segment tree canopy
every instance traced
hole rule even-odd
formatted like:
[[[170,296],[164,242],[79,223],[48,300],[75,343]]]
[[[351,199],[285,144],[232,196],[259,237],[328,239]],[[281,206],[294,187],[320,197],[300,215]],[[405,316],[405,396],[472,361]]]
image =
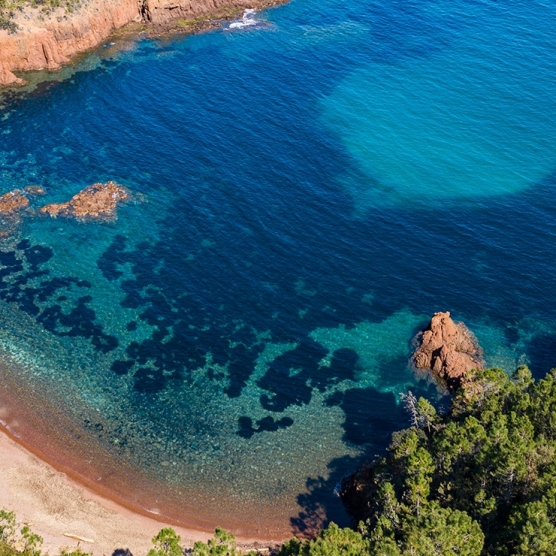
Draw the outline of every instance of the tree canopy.
[[[412,402],[412,427],[394,434],[387,454],[357,472],[344,486],[344,499],[351,514],[364,521],[364,536],[370,540],[370,554],[398,555],[545,555],[556,554],[556,369],[535,383],[528,368],[522,365],[511,377],[498,368],[476,371],[469,382],[455,393],[449,413],[439,416],[430,403],[422,399]]]

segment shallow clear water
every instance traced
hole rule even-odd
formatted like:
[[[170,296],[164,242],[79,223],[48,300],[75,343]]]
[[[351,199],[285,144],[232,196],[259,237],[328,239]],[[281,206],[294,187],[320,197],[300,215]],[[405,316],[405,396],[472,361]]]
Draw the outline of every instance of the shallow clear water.
[[[407,423],[398,396],[409,389],[442,403],[433,386],[417,381],[408,368],[412,337],[434,311],[449,310],[477,334],[489,364],[512,368],[525,361],[539,377],[556,362],[555,249],[556,40],[551,28],[556,9],[552,3],[513,0],[501,3],[462,0],[418,2],[293,0],[290,4],[256,16],[258,24],[159,42],[142,39],[103,46],[53,81],[5,98],[0,121],[0,192],[32,184],[44,185],[48,195],[34,203],[66,200],[89,183],[113,179],[146,196],[145,201],[124,205],[115,223],[84,223],[26,215],[16,232],[2,242],[0,257],[0,344],[5,360],[4,376],[50,401],[75,436],[106,454],[104,482],[116,481],[130,499],[148,509],[205,527],[219,523],[250,534],[279,536],[301,531],[327,519],[346,521],[333,487],[361,461],[384,448],[392,431]]]

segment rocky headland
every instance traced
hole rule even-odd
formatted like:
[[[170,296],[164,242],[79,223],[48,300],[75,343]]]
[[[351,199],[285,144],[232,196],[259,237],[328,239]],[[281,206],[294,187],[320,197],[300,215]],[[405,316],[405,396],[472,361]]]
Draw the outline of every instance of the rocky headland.
[[[13,0],[8,0],[8,7],[13,2],[13,8],[0,9],[0,87],[25,85],[26,81],[15,73],[36,70],[57,70],[78,54],[101,44],[116,30],[134,21],[145,30],[154,30],[158,33],[173,28],[185,33],[203,29],[203,23],[213,18],[228,18],[247,8],[258,9],[282,3],[286,0],[86,0],[57,7],[49,7],[47,3],[17,3]]]
[[[432,372],[435,379],[453,391],[461,386],[472,369],[484,369],[483,353],[475,337],[469,329],[461,322],[456,323],[452,319],[449,312],[437,312],[433,316],[428,326],[418,334],[415,340],[417,347],[412,358],[413,365],[418,369]]]
[[[461,386],[465,388],[481,386],[471,381],[471,372],[475,369],[484,369],[483,352],[472,332],[461,322],[454,322],[449,312],[436,312],[426,327],[414,338],[415,350],[411,358],[411,366],[431,377],[440,385],[453,393]],[[341,497],[347,512],[358,520],[374,519],[373,508],[374,502],[382,496],[378,488],[377,473],[379,458],[362,465],[351,475],[342,480]]]

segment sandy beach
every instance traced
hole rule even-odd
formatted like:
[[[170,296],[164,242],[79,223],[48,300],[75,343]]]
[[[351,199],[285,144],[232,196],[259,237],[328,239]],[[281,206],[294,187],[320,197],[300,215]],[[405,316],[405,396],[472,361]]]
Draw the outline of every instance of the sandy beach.
[[[0,432],[0,508],[15,511],[19,522],[28,524],[34,532],[44,538],[43,551],[55,555],[61,547],[76,547],[78,542],[64,534],[76,535],[93,541],[80,543],[82,549],[93,554],[109,556],[117,550],[128,550],[135,556],[144,556],[151,547],[151,539],[165,524],[133,512],[91,491],[39,459],[4,433]],[[190,546],[197,540],[207,540],[212,535],[199,531],[174,527],[182,539],[183,546]],[[257,544],[255,539],[241,539],[238,544],[249,546]]]

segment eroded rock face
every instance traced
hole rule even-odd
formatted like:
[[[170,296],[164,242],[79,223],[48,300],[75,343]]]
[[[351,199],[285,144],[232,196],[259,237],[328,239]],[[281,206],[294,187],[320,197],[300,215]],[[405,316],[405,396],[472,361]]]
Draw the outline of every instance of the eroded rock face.
[[[287,0],[175,0],[139,0],[140,4],[140,11],[144,21],[156,25],[163,25],[173,20],[180,18],[187,20],[200,17],[208,16],[222,18],[227,16],[226,10],[228,9],[232,11],[250,8],[259,9],[283,3]]]
[[[109,37],[113,31],[131,22],[144,23],[151,28],[163,28],[173,21],[203,18],[225,18],[242,9],[251,8],[259,9],[283,3],[288,0],[88,0],[78,4],[72,14],[60,7],[46,15],[38,6],[25,5],[25,9],[14,14],[12,19],[19,29],[15,33],[0,29],[0,87],[25,85],[26,81],[12,73],[44,69],[55,70],[66,64],[77,54],[97,46]]]
[[[465,382],[465,378],[471,370],[485,368],[481,349],[475,337],[463,323],[455,323],[451,318],[449,312],[439,312],[434,314],[428,327],[417,336],[418,346],[412,358],[412,362],[416,368],[431,371],[437,379],[451,390],[455,390]]]
[[[49,204],[40,208],[40,213],[49,215],[53,217],[61,216],[68,217],[72,217],[85,220],[90,219],[115,219],[118,204],[130,198],[130,193],[128,189],[110,180],[107,184],[97,183],[87,187],[73,197],[69,202]]]
[[[48,14],[44,14],[39,7],[26,6],[24,11],[14,13],[14,19],[19,28],[18,32],[12,33],[0,29],[0,86],[12,86],[25,84],[24,80],[15,76],[13,72],[45,69],[54,70],[69,62],[74,55],[96,46],[108,37],[112,32],[135,19],[139,20],[137,0],[92,0],[83,4],[71,14],[66,13],[61,7]]]

